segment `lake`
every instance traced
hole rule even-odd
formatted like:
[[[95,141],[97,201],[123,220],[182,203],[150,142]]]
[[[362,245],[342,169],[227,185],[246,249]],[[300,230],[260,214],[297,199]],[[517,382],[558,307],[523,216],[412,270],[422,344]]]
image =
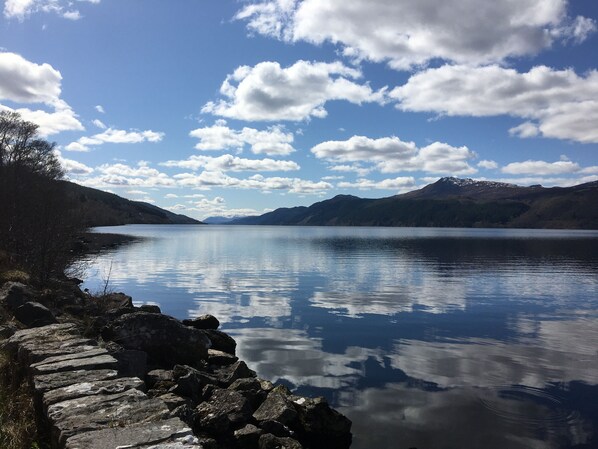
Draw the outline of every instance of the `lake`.
[[[131,294],[136,304],[158,304],[163,312],[181,319],[207,313],[215,315],[238,343],[237,353],[260,377],[283,383],[299,394],[324,396],[353,421],[354,449],[598,448],[598,231],[495,230],[475,229],[130,225],[122,227],[99,228],[95,231],[136,235],[146,239],[101,253],[90,265],[84,286],[98,292],[109,277],[109,288]]]

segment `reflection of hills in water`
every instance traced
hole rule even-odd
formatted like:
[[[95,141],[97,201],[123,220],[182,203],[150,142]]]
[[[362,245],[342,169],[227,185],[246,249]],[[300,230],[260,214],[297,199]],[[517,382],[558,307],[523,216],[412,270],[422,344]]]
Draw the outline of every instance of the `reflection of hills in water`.
[[[417,239],[403,231],[390,230],[278,228],[273,230],[234,227],[148,240],[119,250],[96,264],[100,267],[112,261],[115,286],[139,298],[159,303],[164,311],[180,317],[204,313],[216,314],[238,341],[238,354],[263,377],[284,382],[304,394],[323,394],[355,421],[355,448],[436,447],[480,448],[575,447],[597,447],[598,362],[596,350],[598,339],[598,238],[577,233],[568,238],[557,232],[554,238],[539,238],[535,232],[516,232],[514,238],[497,238],[498,231],[425,230]]]

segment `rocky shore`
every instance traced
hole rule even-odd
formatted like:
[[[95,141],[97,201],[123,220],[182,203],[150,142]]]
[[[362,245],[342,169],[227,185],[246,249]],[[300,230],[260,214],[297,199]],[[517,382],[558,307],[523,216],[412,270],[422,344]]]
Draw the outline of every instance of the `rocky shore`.
[[[157,306],[134,306],[131,298],[121,293],[92,297],[81,291],[75,281],[62,281],[51,289],[39,291],[18,282],[6,282],[0,290],[0,342],[2,350],[8,353],[15,367],[13,375],[27,377],[34,396],[39,425],[43,428],[53,448],[86,449],[143,448],[168,449],[198,448],[213,449],[344,449],[351,445],[351,422],[328,405],[324,398],[311,398],[294,395],[285,387],[262,379],[235,355],[236,343],[229,335],[218,330],[219,321],[211,315],[181,321],[163,314]]]

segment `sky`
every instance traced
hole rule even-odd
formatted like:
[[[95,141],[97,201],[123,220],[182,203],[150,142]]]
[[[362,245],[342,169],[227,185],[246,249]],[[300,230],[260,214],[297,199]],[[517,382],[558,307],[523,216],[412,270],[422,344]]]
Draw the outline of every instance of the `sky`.
[[[197,218],[259,214],[281,207],[308,205],[343,193],[376,199],[413,190],[447,176],[506,182],[522,185],[565,186],[598,180],[598,1],[590,0],[310,0],[0,0],[0,110],[17,110],[24,119],[38,124],[40,136],[56,143],[56,152],[70,180]]]

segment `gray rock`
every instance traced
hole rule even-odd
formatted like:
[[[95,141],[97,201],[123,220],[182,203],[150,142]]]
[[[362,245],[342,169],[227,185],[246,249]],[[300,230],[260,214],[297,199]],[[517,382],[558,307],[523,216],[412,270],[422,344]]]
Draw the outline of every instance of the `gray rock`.
[[[124,427],[116,427],[87,432],[70,437],[66,443],[66,449],[105,449],[141,447],[146,447],[146,445],[167,444],[164,442],[177,443],[183,443],[187,440],[193,440],[191,429],[177,418],[170,418],[157,423],[156,422],[136,424]],[[185,447],[200,447],[198,445]]]
[[[269,433],[275,436],[284,438],[288,437],[292,437],[296,434],[290,428],[281,423],[277,421],[272,421],[261,421],[259,424],[261,428],[264,432],[262,433]]]
[[[78,370],[76,371],[55,373],[35,376],[33,382],[36,393],[44,393],[48,391],[57,389],[71,385],[87,382],[103,381],[117,378],[118,374],[116,370],[94,370],[90,371],[86,370]]]
[[[276,421],[291,427],[297,420],[298,414],[294,404],[288,397],[273,389],[268,395],[264,401],[252,416],[259,422],[264,421]]]
[[[160,314],[162,312],[161,311],[160,307],[156,305],[152,305],[144,304],[139,307],[139,310],[143,312],[150,313]]]
[[[200,315],[200,316],[193,319],[187,319],[182,322],[184,325],[196,328],[196,329],[213,330],[217,330],[220,324],[219,320],[215,317],[208,314]]]
[[[210,365],[221,366],[227,366],[232,364],[238,361],[238,357],[218,350],[212,349],[208,349],[208,362]]]
[[[234,434],[234,438],[241,449],[251,449],[257,446],[259,439],[263,432],[262,430],[252,424],[248,424],[242,428],[235,431]]]
[[[150,371],[146,375],[146,382],[149,388],[153,388],[158,382],[168,381],[170,382],[174,381],[174,376],[172,370],[166,370],[159,369]]]
[[[49,357],[39,362],[33,363],[29,367],[33,369],[41,365],[59,362],[65,362],[70,360],[87,358],[100,356],[103,355],[108,355],[108,353],[105,349],[97,347],[92,347],[92,349],[84,351],[80,351],[76,353],[65,354],[51,357]],[[80,349],[77,346],[76,349]]]
[[[18,327],[13,323],[9,322],[0,326],[0,339],[6,339],[11,337],[18,329]]]
[[[247,399],[254,410],[258,408],[265,399],[268,393],[262,390],[260,381],[255,378],[242,378],[234,381],[227,389],[239,392]]]
[[[190,398],[194,403],[198,403],[205,398],[203,391],[204,387],[209,384],[216,384],[218,380],[196,369],[186,365],[175,365],[173,371],[176,387],[172,389],[173,393]]]
[[[56,342],[70,339],[78,336],[77,327],[73,324],[55,324],[31,329],[26,329],[15,332],[1,347],[16,355],[18,349],[23,346],[30,344],[34,346],[48,344],[55,346]]]
[[[193,365],[207,358],[207,350],[210,342],[202,331],[185,326],[174,318],[159,314],[140,312],[130,313],[117,319],[103,330],[102,335],[104,339],[115,341],[127,349],[134,349],[147,352],[149,359],[163,365],[170,366],[177,364]]]
[[[316,399],[306,398],[295,399],[295,404],[299,406],[299,417],[301,424],[302,437],[309,443],[309,446],[318,449],[346,449],[350,447],[352,441],[351,426],[351,421],[343,415],[330,407],[325,399],[321,397]]]
[[[235,356],[236,348],[236,343],[234,339],[228,335],[223,332],[216,330],[201,330],[208,339],[210,343],[209,348],[224,352]]]
[[[147,361],[148,357],[146,352],[137,350],[124,350],[112,354],[112,356],[116,358],[118,362],[118,371],[123,376],[144,378],[147,372]]]
[[[128,426],[138,423],[155,422],[167,417],[168,410],[164,403],[157,399],[148,399],[145,394],[137,390],[128,390],[120,394],[90,396],[69,400],[54,404],[49,407],[47,414],[50,421],[53,425],[53,432],[57,437],[59,444],[64,444],[71,436],[89,431],[105,428],[114,428]]]
[[[238,361],[233,364],[229,366],[223,367],[219,369],[214,371],[214,375],[217,376],[220,385],[227,387],[231,384],[238,379],[247,378],[254,378],[257,376],[255,372],[247,367],[244,361]]]
[[[172,411],[183,405],[191,405],[191,401],[187,398],[182,397],[172,393],[167,393],[156,397],[161,400],[162,400],[170,411]]]
[[[143,381],[138,378],[120,378],[116,379],[97,381],[89,381],[71,385],[49,391],[43,394],[43,403],[46,408],[56,403],[87,396],[116,394],[124,392],[131,389],[136,389],[144,392],[145,386]]]
[[[228,432],[232,427],[246,422],[251,418],[252,410],[248,402],[242,395],[235,391],[218,389],[213,392],[209,400],[200,404],[196,410],[197,414],[195,424],[195,428],[201,431],[205,431],[217,434],[222,434]]]
[[[13,311],[30,300],[34,299],[39,295],[29,287],[19,282],[6,282],[0,290],[0,305],[4,305],[8,309]]]
[[[293,439],[289,438],[283,438],[277,437],[271,434],[263,434],[259,439],[259,449],[303,449],[303,446],[297,441]]]
[[[36,363],[47,359],[53,357],[65,356],[93,350],[97,348],[96,342],[92,340],[76,337],[71,338],[59,339],[51,339],[43,341],[28,341],[20,346],[18,352],[18,359],[24,364]]]
[[[38,364],[32,371],[34,375],[55,373],[67,371],[88,370],[115,369],[118,367],[118,363],[116,359],[109,355],[100,355],[100,356],[78,359],[67,360],[60,362],[46,363]]]
[[[26,302],[26,303],[16,308],[14,312],[15,318],[22,323],[29,327],[39,327],[57,323],[57,321],[52,312],[45,306],[37,302]]]

